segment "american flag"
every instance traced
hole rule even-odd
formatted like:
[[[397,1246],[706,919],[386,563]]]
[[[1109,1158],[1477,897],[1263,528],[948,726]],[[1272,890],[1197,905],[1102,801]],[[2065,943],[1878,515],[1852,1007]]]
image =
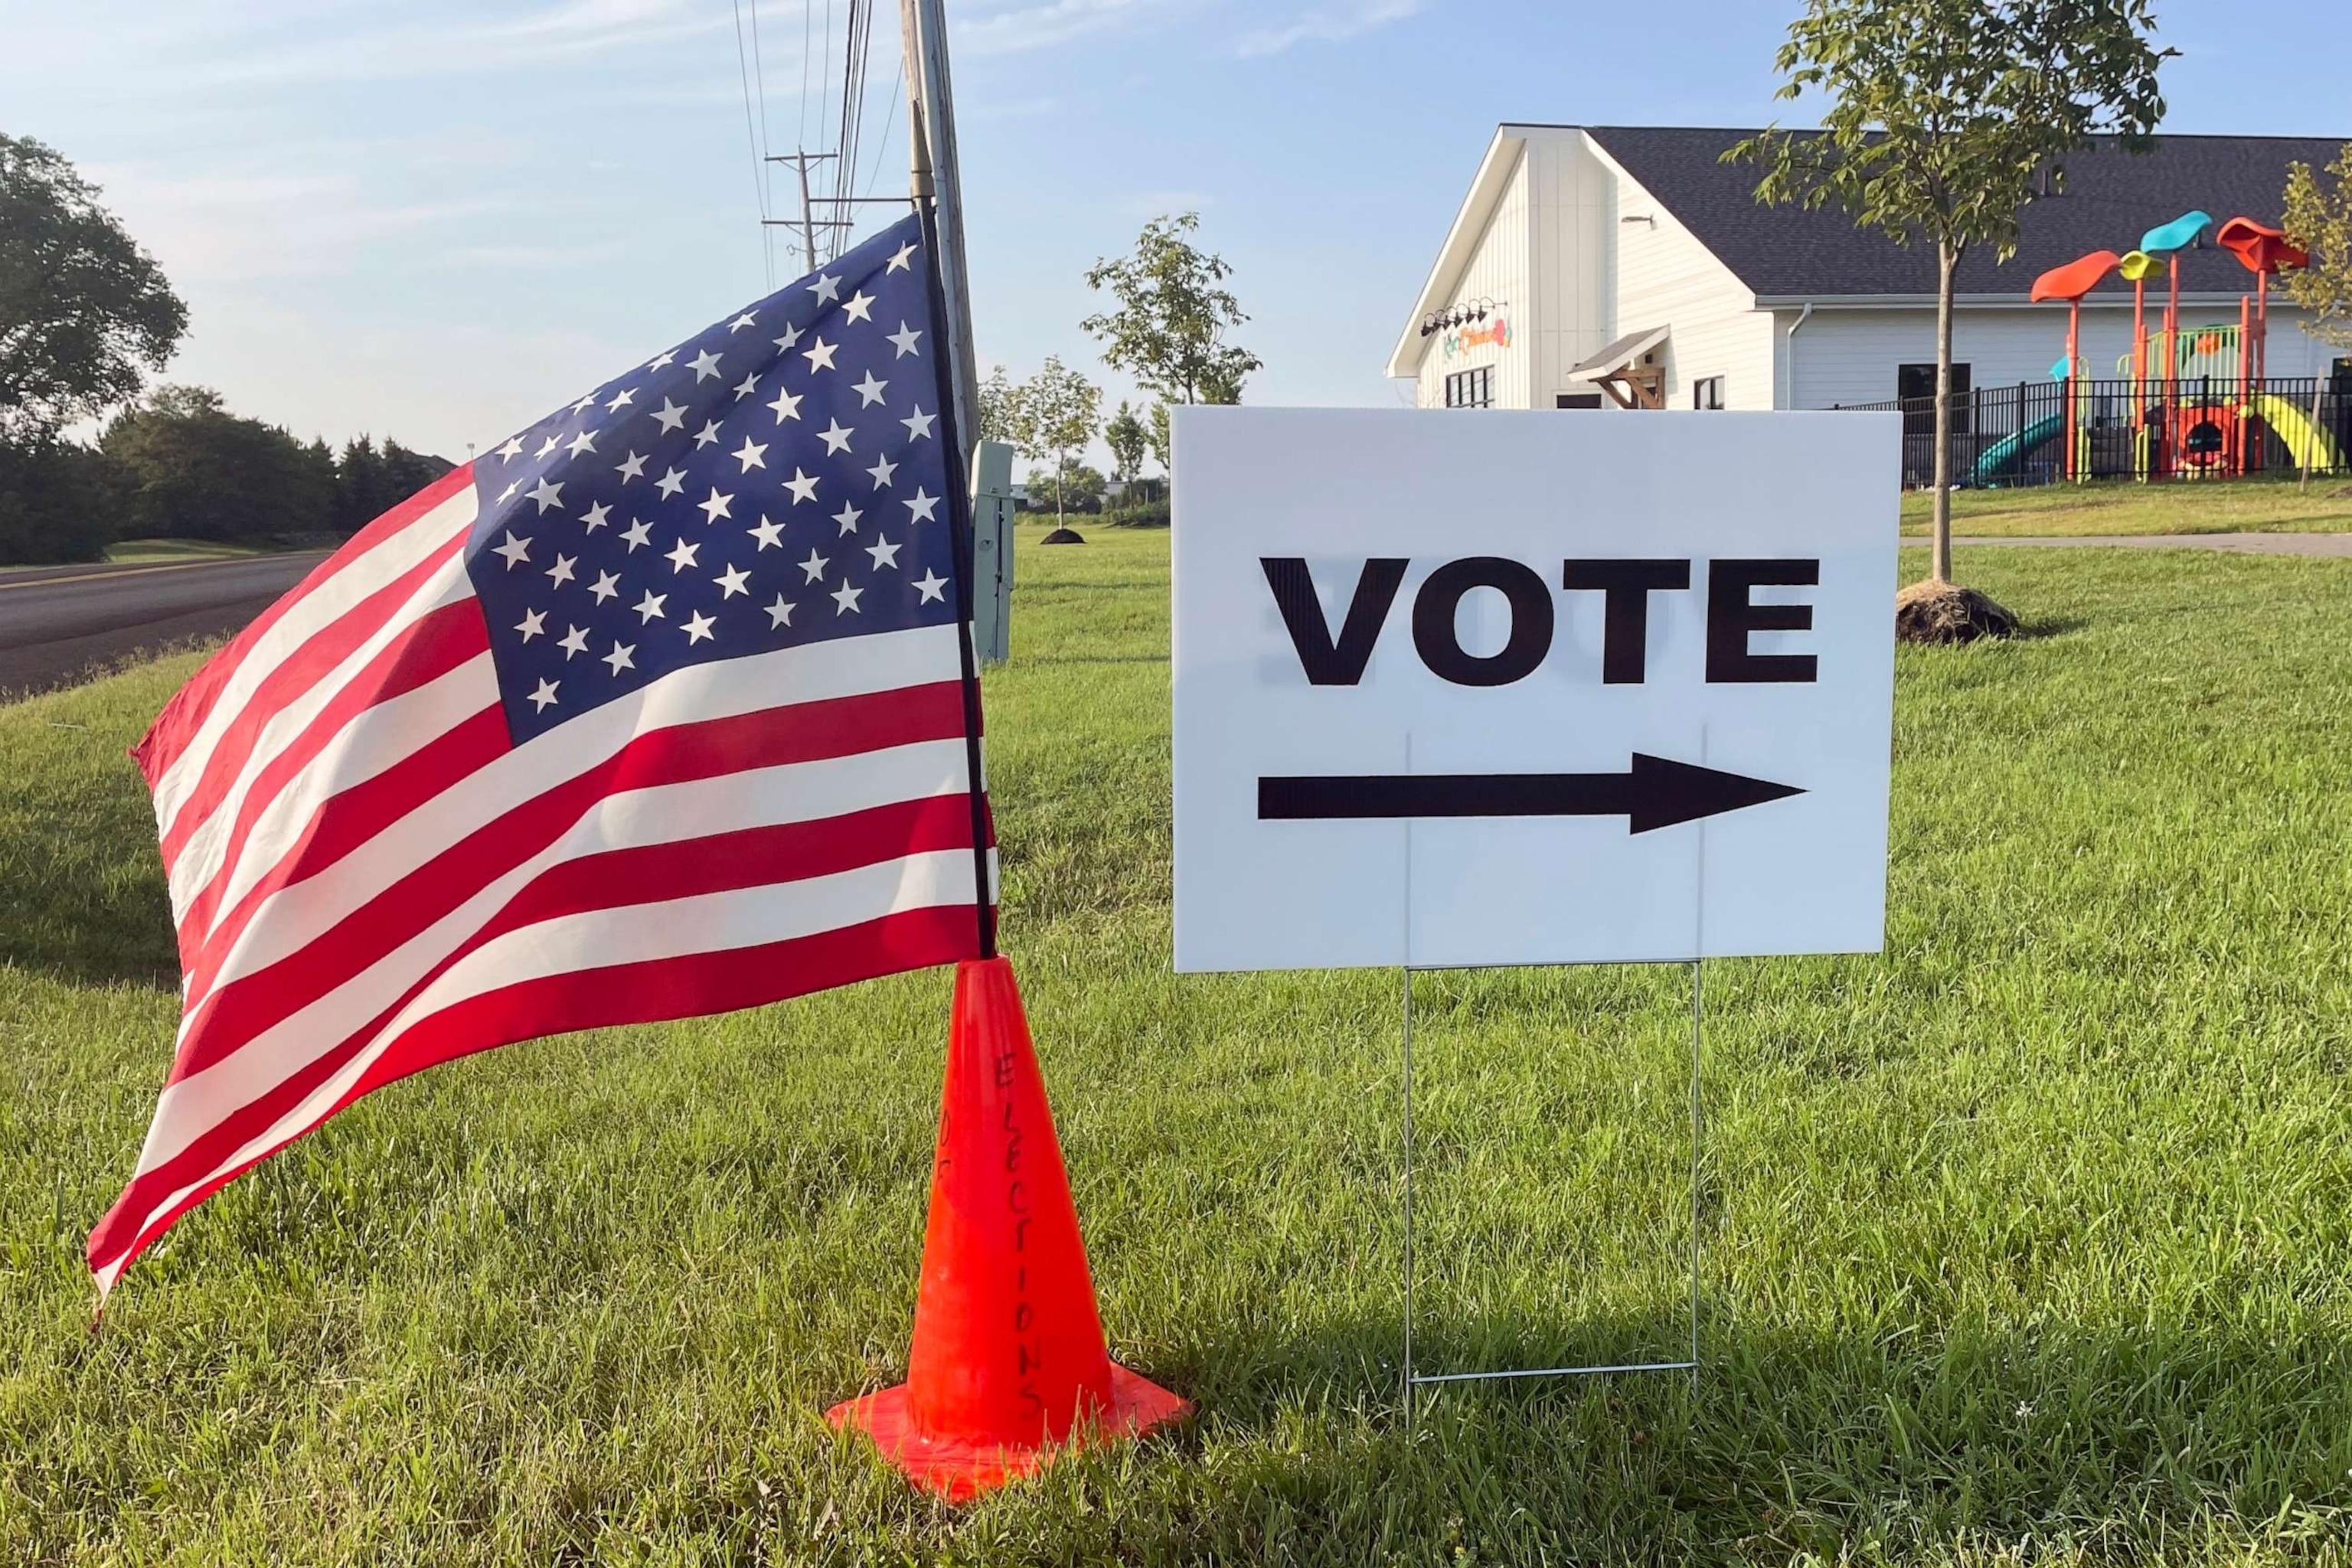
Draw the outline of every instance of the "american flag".
[[[134,1174],[87,1247],[102,1294],[183,1213],[362,1095],[420,1068],[477,1050],[556,1032],[721,1012],[979,953],[991,912],[978,899],[988,839],[938,350],[922,228],[914,217],[558,411],[378,519],[239,636],[173,698],[134,754],[152,792],[184,973],[177,1051]]]

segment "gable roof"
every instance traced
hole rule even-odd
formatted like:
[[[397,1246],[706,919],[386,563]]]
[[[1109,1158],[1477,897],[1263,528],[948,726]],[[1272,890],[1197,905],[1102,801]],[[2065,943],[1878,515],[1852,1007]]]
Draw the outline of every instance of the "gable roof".
[[[1667,208],[1762,300],[1933,294],[1937,283],[1933,247],[1899,246],[1874,231],[1858,228],[1843,207],[1765,206],[1755,201],[1756,166],[1722,163],[1721,154],[1752,131],[1662,127],[1588,127],[1585,132],[1620,166]],[[2341,139],[2161,134],[2153,151],[2137,155],[2120,152],[2109,137],[2065,160],[2064,194],[2036,199],[2023,211],[2018,251],[2006,264],[1983,247],[1964,255],[1954,282],[1958,295],[2025,295],[2034,276],[2095,250],[2129,251],[2145,232],[2195,207],[2220,222],[2240,213],[2271,223],[2278,216],[2289,163],[2301,161],[2320,168],[2339,153]],[[2184,293],[2240,293],[2252,277],[2208,238],[2205,248],[2181,252]],[[2112,277],[2102,288],[2127,291],[2129,286]]]

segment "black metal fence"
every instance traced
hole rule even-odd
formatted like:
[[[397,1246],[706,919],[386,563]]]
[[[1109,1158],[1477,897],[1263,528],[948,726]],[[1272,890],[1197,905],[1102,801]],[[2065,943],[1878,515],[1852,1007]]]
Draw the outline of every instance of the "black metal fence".
[[[2129,378],[2029,383],[1953,395],[1949,446],[1953,483],[1965,487],[2032,486],[2079,479],[2185,479],[2252,474],[2337,476],[2352,472],[2352,383],[2340,376],[2257,379],[2203,377],[2135,382]],[[1932,482],[1935,398],[1928,396],[1840,406],[1848,410],[1889,411],[1904,414],[1904,483],[1910,487]],[[2072,401],[2074,437],[2066,437]]]

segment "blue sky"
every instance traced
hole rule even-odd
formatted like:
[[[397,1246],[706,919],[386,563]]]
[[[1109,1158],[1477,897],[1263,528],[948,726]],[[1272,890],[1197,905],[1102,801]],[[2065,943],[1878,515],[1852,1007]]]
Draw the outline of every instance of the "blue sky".
[[[194,329],[169,376],[218,385],[236,407],[335,440],[365,429],[459,458],[468,441],[486,445],[769,289],[731,0],[115,0],[106,5],[0,0],[0,131],[40,137],[79,162],[190,301]],[[1399,397],[1380,367],[1496,121],[1749,125],[1775,115],[1770,58],[1797,0],[949,0],[981,353],[1022,374],[1056,353],[1123,394],[1076,323],[1095,306],[1081,274],[1157,212],[1197,208],[1255,321],[1237,337],[1266,361],[1250,402],[1382,405]],[[2240,0],[2171,0],[2160,7],[2172,130],[2352,136],[2341,75],[2341,0],[2267,0],[2253,26]],[[756,12],[768,145],[783,153],[837,111],[843,0],[740,0],[747,30]],[[878,195],[906,188],[895,5],[877,3],[864,145]],[[777,279],[800,269],[779,238]],[[793,189],[782,171],[772,186],[779,213]],[[804,102],[803,27],[814,37]]]

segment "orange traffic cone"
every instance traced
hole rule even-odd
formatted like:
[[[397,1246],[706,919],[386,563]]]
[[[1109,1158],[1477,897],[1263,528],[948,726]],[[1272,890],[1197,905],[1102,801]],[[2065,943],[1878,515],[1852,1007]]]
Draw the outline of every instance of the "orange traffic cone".
[[[928,1227],[906,1384],[835,1405],[827,1417],[836,1426],[855,1422],[911,1480],[958,1503],[1037,1469],[1057,1447],[1097,1436],[1133,1436],[1188,1412],[1188,1402],[1109,1361],[1064,1164],[1011,964],[1001,956],[959,963]]]

